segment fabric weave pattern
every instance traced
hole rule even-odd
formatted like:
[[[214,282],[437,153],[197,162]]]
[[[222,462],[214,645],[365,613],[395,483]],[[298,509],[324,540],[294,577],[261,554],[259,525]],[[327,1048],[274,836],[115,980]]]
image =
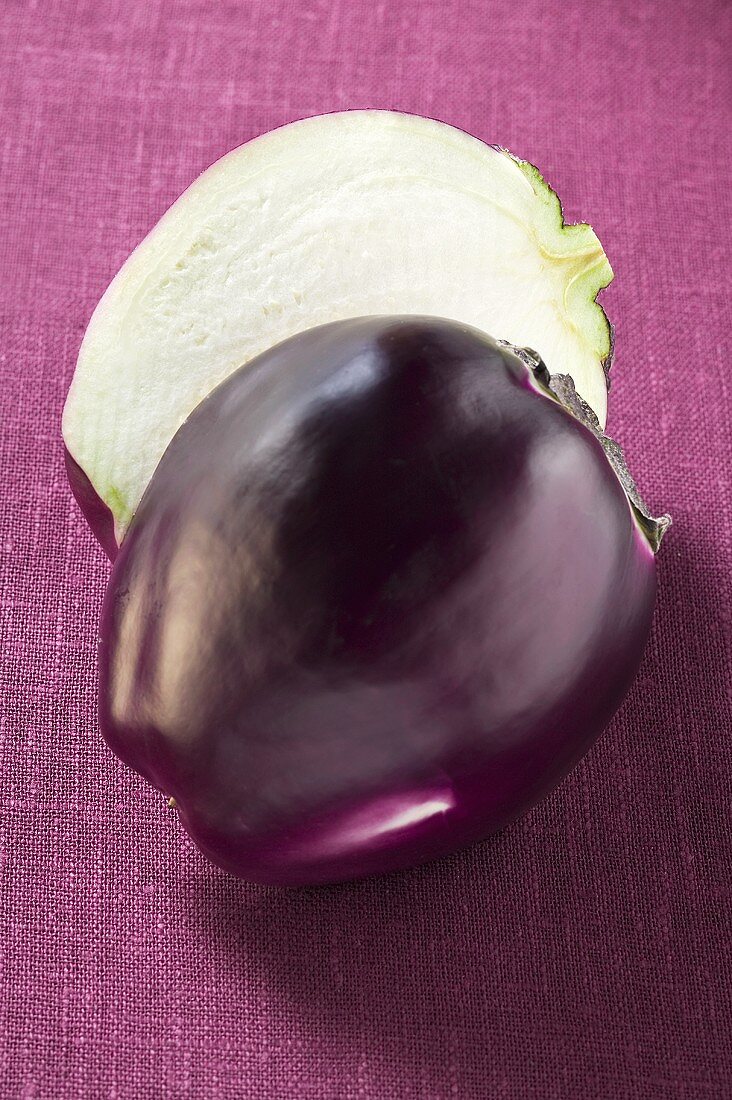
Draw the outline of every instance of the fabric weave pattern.
[[[0,845],[0,1096],[29,1098],[248,1097],[267,1100],[500,1100],[720,1098],[732,1094],[730,919],[730,733],[732,729],[732,464],[729,279],[730,7],[716,0],[329,0],[5,0],[0,9],[0,322]],[[64,480],[59,419],[82,333],[97,300],[125,256],[188,183],[223,152],[276,125],[322,111],[371,105],[437,116],[535,162],[563,198],[567,219],[592,222],[617,273],[602,301],[618,330],[609,422],[651,507],[672,512],[675,522],[659,557],[659,599],[652,638],[635,688],[602,740],[553,796],[493,841],[412,872],[324,890],[278,891],[237,882],[205,863],[158,795],[108,753],[96,728],[96,626],[109,565],[87,531]]]

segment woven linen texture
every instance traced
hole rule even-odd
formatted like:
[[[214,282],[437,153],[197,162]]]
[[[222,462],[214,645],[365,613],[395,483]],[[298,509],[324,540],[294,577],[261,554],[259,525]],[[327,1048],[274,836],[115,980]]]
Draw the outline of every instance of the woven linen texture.
[[[721,0],[392,0],[3,0],[0,9],[0,739],[1,886],[0,1096],[30,1098],[249,1097],[266,1100],[484,1100],[729,1097],[732,1093],[729,924],[732,553],[732,391],[729,290],[730,8]],[[84,328],[99,296],[125,256],[189,182],[222,153],[265,130],[313,113],[368,105],[437,116],[537,163],[565,201],[566,217],[592,221],[617,273],[603,301],[618,330],[610,421],[652,506],[673,512],[675,523],[659,558],[659,600],[652,638],[634,690],[601,741],[551,798],[491,842],[412,872],[340,887],[287,892],[251,886],[221,874],[197,853],[159,797],[106,750],[96,728],[97,619],[109,566],[86,529],[65,482],[58,420]]]

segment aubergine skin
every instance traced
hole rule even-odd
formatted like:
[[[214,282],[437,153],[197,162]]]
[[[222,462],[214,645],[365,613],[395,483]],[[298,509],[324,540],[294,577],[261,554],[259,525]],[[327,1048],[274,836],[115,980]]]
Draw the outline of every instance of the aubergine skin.
[[[112,513],[96,492],[89,478],[70,453],[64,446],[64,459],[67,477],[74,497],[92,532],[111,561],[115,559],[117,552],[117,546],[114,530],[114,519]]]
[[[605,727],[633,681],[647,639],[655,596],[655,560],[597,438],[543,389],[518,354],[474,329],[439,319],[372,317],[326,325],[287,340],[232,375],[201,403],[171,441],[141,502],[114,565],[103,611],[100,654],[101,729],[114,752],[170,797],[191,837],[214,863],[250,881],[287,885],[328,883],[404,868],[485,838],[524,811],[558,783]]]

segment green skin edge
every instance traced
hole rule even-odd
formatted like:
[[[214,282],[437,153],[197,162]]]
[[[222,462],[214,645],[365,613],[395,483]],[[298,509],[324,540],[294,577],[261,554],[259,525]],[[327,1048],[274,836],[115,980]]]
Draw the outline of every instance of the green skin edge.
[[[604,371],[608,390],[610,389],[610,370],[614,355],[614,328],[600,303],[596,300],[598,294],[612,282],[614,273],[598,241],[599,251],[598,262],[583,271],[578,285],[574,287],[575,293],[581,291],[584,298],[591,304],[596,315],[600,339],[592,342],[593,349],[599,357]],[[536,195],[551,211],[561,232],[568,236],[577,237],[590,235],[597,240],[591,226],[587,223],[569,224],[565,222],[561,201],[557,193],[533,164],[518,157],[502,146],[494,147],[508,157],[517,165],[531,185]]]

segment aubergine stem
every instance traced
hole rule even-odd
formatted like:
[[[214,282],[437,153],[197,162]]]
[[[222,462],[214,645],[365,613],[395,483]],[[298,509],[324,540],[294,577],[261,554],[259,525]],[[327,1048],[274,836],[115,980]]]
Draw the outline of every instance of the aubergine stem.
[[[603,432],[596,414],[577,392],[572,376],[564,374],[551,374],[540,356],[532,348],[517,348],[503,341],[498,341],[512,348],[532,372],[536,381],[547,394],[552,397],[594,434],[600,443],[626,495],[639,527],[654,554],[658,551],[664,536],[672,522],[671,515],[654,516],[644,501],[630,472],[621,445]]]

